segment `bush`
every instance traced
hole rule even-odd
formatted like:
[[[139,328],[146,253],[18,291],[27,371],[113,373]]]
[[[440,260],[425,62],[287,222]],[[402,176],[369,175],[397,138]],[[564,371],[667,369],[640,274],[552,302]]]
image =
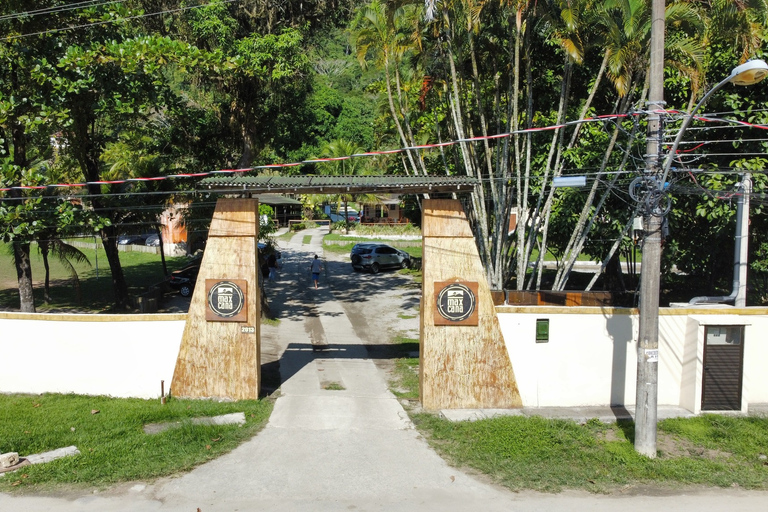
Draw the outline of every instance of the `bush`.
[[[395,235],[400,235],[421,236],[421,229],[408,222],[407,224],[398,224],[390,225],[386,224],[382,225],[361,225],[356,229],[357,235],[375,236],[379,236],[383,237]]]
[[[331,232],[336,231],[341,231],[346,229],[346,222],[344,221],[338,221],[331,224],[330,229]]]

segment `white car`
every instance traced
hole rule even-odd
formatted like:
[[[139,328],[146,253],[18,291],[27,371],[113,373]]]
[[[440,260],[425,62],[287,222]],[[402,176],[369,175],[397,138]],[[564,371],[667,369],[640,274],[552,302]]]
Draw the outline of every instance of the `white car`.
[[[381,269],[388,268],[400,268],[405,269],[411,266],[411,256],[406,252],[385,244],[377,243],[361,243],[355,245],[352,250],[350,255],[353,268],[355,271],[368,270],[375,274]]]

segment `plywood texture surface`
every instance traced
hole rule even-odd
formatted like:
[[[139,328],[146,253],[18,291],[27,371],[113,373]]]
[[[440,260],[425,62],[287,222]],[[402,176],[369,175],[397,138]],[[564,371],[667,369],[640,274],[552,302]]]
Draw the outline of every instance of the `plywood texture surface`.
[[[422,205],[424,218],[429,218],[430,222],[426,223],[422,222],[422,231],[423,237],[467,237],[471,238],[473,235],[460,202],[453,200],[425,200]]]
[[[258,202],[252,199],[219,199],[211,226],[211,232],[223,233],[230,232],[237,235],[209,237],[191,302],[170,392],[176,397],[234,399],[257,399],[259,395],[260,371],[259,337],[260,315],[260,306],[257,270]],[[207,301],[205,279],[229,280],[242,279],[247,281],[247,322],[226,322],[206,321]],[[255,327],[255,333],[241,333],[242,326]]]
[[[469,226],[458,201],[446,200],[425,200],[423,220],[423,267],[420,368],[421,395],[423,407],[428,410],[470,408],[518,408],[522,405],[513,370],[496,315],[493,299]],[[477,302],[479,314],[479,326],[434,326],[435,282],[449,280],[475,281],[479,283]]]
[[[217,203],[216,210],[214,217],[215,222],[211,224],[208,237],[222,237],[241,236],[250,237],[254,236],[254,229],[258,227],[258,201],[253,199],[220,199]]]

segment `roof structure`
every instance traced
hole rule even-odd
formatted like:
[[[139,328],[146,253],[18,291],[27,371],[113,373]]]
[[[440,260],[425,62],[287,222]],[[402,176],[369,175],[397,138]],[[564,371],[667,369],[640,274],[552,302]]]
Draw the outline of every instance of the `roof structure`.
[[[280,195],[272,194],[260,194],[254,197],[258,200],[260,204],[265,204],[269,205],[276,206],[302,205],[301,201],[284,196]]]
[[[231,194],[240,193],[244,195],[271,193],[331,194],[346,193],[377,193],[414,194],[443,192],[464,193],[471,193],[479,183],[478,179],[467,176],[308,176],[266,176],[218,175],[201,180],[197,186],[216,192]]]

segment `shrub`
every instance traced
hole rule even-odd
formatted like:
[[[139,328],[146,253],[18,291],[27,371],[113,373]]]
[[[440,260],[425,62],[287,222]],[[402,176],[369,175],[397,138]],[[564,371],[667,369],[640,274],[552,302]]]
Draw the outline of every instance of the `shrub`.
[[[331,224],[330,229],[331,232],[336,231],[341,231],[346,229],[346,222],[344,221],[338,221]]]

